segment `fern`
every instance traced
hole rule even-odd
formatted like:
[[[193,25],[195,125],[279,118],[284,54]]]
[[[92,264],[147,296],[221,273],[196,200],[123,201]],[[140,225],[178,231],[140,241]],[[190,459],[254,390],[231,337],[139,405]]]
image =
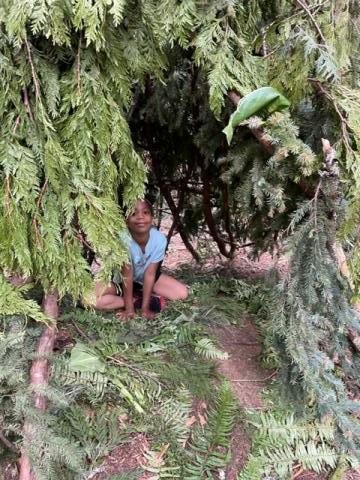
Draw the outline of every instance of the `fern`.
[[[198,340],[197,344],[195,347],[195,352],[200,355],[203,356],[208,359],[219,359],[223,360],[228,358],[228,356],[227,352],[223,352],[216,347],[212,341],[212,340],[205,338]]]
[[[335,429],[333,423],[329,420],[324,422],[306,421],[295,420],[294,414],[288,412],[275,415],[270,412],[263,412],[253,415],[256,419],[249,422],[256,427],[255,435],[251,454],[245,467],[238,475],[238,480],[253,480],[261,478],[266,474],[276,473],[280,479],[288,479],[295,465],[300,465],[305,469],[313,470],[319,473],[327,469],[334,469],[340,457],[334,446]]]
[[[213,478],[213,474],[226,465],[229,458],[229,443],[235,420],[237,407],[229,386],[223,383],[218,391],[216,403],[209,415],[207,424],[204,429],[198,427],[193,436],[191,443],[191,449],[188,460],[184,467],[184,472],[183,476],[184,480],[203,480]]]
[[[109,410],[106,405],[94,410],[88,410],[79,406],[74,406],[66,412],[58,428],[61,433],[66,435],[68,438],[72,438],[75,443],[79,445],[85,454],[89,462],[94,463],[101,458],[108,454],[113,448],[121,443],[125,440],[127,432],[124,434],[119,427],[119,417],[124,414],[124,411],[115,409]]]
[[[181,478],[179,475],[180,466],[167,466],[165,459],[166,451],[169,445],[165,445],[159,452],[150,450],[146,452],[145,457],[147,461],[146,465],[143,465],[144,470],[152,474],[152,480],[159,480],[171,478]]]

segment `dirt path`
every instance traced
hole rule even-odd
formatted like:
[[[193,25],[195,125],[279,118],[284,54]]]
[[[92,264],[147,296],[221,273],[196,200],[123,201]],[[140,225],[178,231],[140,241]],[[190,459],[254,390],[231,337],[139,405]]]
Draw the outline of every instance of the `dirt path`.
[[[227,326],[217,327],[211,330],[222,349],[229,354],[229,358],[218,362],[218,371],[230,381],[234,393],[241,407],[244,408],[261,409],[263,406],[263,401],[261,395],[262,390],[269,378],[269,371],[264,369],[260,366],[259,357],[261,353],[261,347],[257,330],[249,318],[245,318],[240,327],[236,326]],[[239,471],[244,467],[250,452],[251,442],[243,424],[239,423],[235,428],[232,436],[231,445],[231,460],[226,470],[226,480],[235,480]]]
[[[221,348],[229,353],[229,358],[218,362],[218,369],[231,383],[234,393],[240,404],[243,408],[251,408],[260,409],[263,405],[261,394],[263,388],[272,373],[264,369],[260,366],[259,357],[261,353],[261,346],[258,334],[254,325],[249,318],[245,318],[241,326],[222,326],[212,330],[216,337]]]

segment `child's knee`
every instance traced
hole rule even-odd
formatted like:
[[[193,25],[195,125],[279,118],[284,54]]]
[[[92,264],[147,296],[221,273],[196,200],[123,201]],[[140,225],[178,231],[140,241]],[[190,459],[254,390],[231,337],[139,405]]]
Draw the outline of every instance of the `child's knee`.
[[[188,297],[188,289],[185,284],[184,286],[183,283],[179,288],[177,294],[178,301],[179,300],[186,300]]]

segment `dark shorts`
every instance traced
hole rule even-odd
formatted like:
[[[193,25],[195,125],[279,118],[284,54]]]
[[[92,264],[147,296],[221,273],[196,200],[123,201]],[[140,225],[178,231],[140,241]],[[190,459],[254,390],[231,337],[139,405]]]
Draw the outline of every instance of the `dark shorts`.
[[[112,281],[112,282],[116,289],[116,293],[119,297],[123,295],[123,287],[121,283],[120,284],[116,282]],[[133,292],[136,293],[141,293],[143,288],[142,284],[138,282],[133,282]],[[157,269],[155,276],[155,284],[161,275],[161,266],[162,262],[160,262]]]

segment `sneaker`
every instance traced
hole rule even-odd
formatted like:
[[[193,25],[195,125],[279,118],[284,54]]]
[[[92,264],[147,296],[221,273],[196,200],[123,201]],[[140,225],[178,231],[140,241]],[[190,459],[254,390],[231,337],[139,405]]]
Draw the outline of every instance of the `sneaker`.
[[[164,308],[166,304],[166,301],[164,297],[155,295],[150,296],[150,304],[149,306],[151,311],[156,313],[160,313]],[[135,309],[141,309],[142,305],[142,297],[139,297],[135,299],[134,305]]]

